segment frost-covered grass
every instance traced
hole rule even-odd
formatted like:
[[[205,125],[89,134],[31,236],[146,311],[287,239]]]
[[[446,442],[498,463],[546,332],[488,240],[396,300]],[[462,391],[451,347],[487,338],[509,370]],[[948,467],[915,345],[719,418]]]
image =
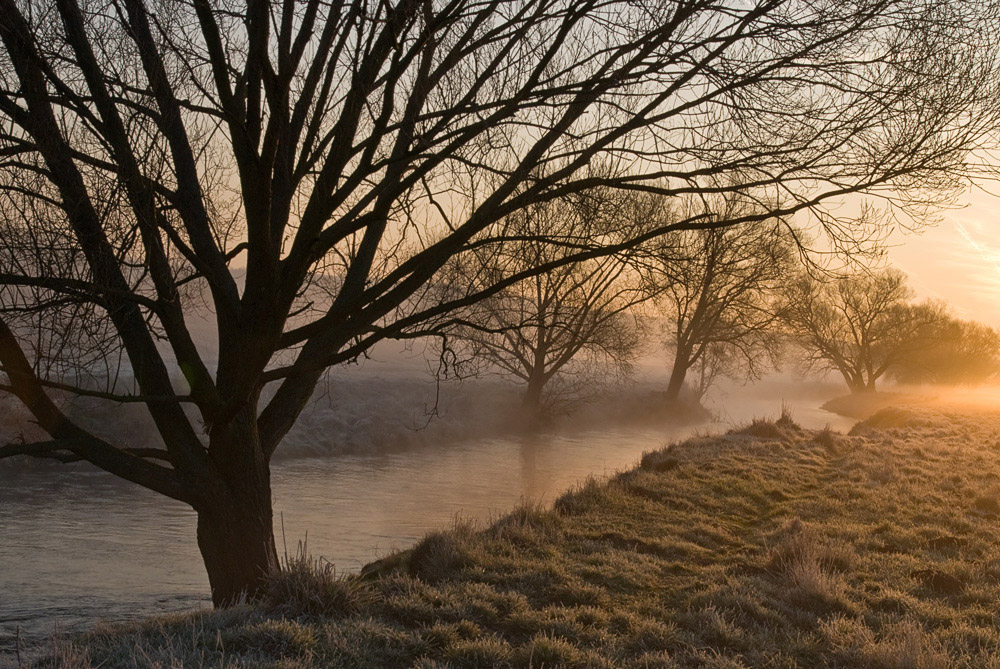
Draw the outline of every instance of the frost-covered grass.
[[[362,578],[344,578],[319,564],[299,560],[260,606],[153,619],[139,624],[100,628],[85,637],[55,642],[39,665],[185,667],[820,667],[1000,667],[1000,419],[995,415],[948,410],[882,411],[847,435],[802,430],[787,418],[757,422],[722,436],[700,437],[645,456],[640,466],[607,482],[592,481],[559,499],[552,509],[521,507],[486,529],[462,526],[430,535],[412,549],[385,559]]]

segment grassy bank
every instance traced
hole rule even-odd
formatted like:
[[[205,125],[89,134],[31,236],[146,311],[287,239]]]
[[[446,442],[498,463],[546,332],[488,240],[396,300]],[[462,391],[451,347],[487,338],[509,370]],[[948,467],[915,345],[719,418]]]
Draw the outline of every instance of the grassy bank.
[[[260,606],[166,618],[96,630],[88,636],[55,644],[41,664],[69,666],[482,667],[1000,667],[1000,486],[1000,424],[993,415],[887,409],[846,435],[801,430],[792,421],[758,422],[723,436],[696,438],[644,457],[640,466],[605,483],[592,482],[558,500],[552,509],[521,508],[486,529],[463,526],[427,537],[412,550],[384,560],[364,578],[340,578],[327,567],[299,559],[274,585],[270,599]]]
[[[939,402],[935,397],[900,392],[870,391],[849,394],[837,397],[824,403],[820,408],[835,413],[860,420],[866,419],[883,409],[904,405],[925,405]]]

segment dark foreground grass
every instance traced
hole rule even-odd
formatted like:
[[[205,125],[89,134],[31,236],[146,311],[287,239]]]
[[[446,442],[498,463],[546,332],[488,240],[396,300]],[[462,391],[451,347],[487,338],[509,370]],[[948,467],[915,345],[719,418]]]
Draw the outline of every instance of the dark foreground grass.
[[[297,561],[260,606],[161,618],[139,624],[101,628],[84,637],[56,643],[39,665],[122,667],[674,667],[1000,667],[1000,466],[1000,421],[992,416],[910,411],[885,415],[847,434],[803,431],[789,420],[761,421],[720,437],[700,437],[645,456],[640,466],[607,482],[591,482],[558,500],[552,510],[522,507],[485,529],[460,526],[428,537],[410,551],[393,556],[368,571],[366,579],[340,577],[319,565]]]

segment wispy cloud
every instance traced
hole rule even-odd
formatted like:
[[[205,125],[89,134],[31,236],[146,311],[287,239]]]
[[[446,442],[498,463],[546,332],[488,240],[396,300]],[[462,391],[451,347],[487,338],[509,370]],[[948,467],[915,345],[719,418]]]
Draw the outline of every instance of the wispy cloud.
[[[997,261],[1000,257],[1000,253],[991,250],[973,238],[961,223],[956,223],[955,228],[965,239],[979,254],[983,261],[991,265],[997,272],[1000,276],[1000,262]]]

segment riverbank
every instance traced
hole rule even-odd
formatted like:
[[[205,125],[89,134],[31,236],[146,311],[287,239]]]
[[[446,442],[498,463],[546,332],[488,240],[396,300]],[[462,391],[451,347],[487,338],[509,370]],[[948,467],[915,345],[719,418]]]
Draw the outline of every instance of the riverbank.
[[[996,551],[1000,509],[1000,421],[993,413],[923,409],[883,410],[845,435],[800,429],[790,420],[758,421],[722,436],[697,437],[644,457],[640,466],[605,483],[592,482],[560,498],[551,509],[521,508],[483,529],[463,525],[427,537],[411,550],[384,561],[365,579],[307,570],[303,561],[275,585],[273,596],[262,606],[158,618],[135,624],[99,628],[86,636],[56,643],[44,653],[59,666],[227,666],[476,667],[495,666],[692,667],[793,666],[884,667],[1000,667],[1000,558]]]

